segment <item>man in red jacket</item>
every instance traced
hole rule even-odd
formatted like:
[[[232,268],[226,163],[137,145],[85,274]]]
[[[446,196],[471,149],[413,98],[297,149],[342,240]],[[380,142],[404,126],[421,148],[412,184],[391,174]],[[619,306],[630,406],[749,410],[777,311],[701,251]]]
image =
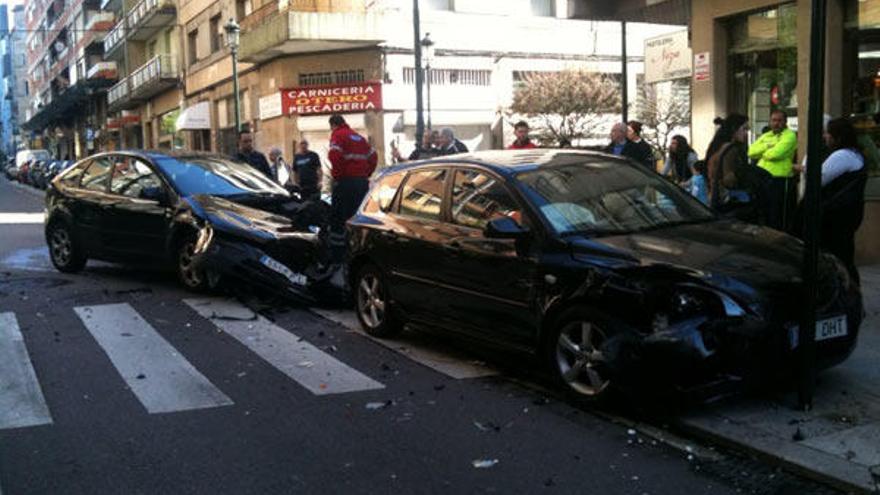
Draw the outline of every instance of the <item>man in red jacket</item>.
[[[356,212],[369,188],[369,178],[376,168],[378,157],[376,151],[365,138],[350,128],[341,115],[333,114],[329,120],[331,134],[328,158],[331,163],[331,173],[334,180],[332,191],[332,204],[329,237],[332,263],[341,263],[345,257],[346,239],[345,224]]]
[[[516,137],[515,141],[510,145],[509,145],[507,149],[531,149],[536,148],[536,145],[530,141],[529,134],[530,129],[528,124],[525,121],[521,120],[514,125],[514,133]]]

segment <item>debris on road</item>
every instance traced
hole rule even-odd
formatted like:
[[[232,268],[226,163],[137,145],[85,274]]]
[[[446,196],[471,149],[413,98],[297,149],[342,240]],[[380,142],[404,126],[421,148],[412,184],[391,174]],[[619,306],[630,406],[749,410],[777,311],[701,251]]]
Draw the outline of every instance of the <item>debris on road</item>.
[[[383,402],[371,402],[366,404],[366,409],[371,410],[378,410],[383,409],[394,404],[392,400],[387,400]]]
[[[501,432],[501,426],[497,425],[492,422],[488,422],[484,423],[474,420],[473,422],[474,426],[478,428],[480,431],[487,432],[492,431],[497,432]]]
[[[480,459],[472,461],[473,467],[479,469],[485,469],[493,467],[499,463],[499,459]]]

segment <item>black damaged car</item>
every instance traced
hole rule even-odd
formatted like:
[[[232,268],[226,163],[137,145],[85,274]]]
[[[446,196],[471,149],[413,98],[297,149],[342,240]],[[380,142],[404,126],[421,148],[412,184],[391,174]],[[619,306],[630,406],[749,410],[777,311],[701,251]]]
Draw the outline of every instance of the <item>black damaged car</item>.
[[[305,203],[248,165],[213,154],[165,152],[114,152],[97,154],[81,161],[57,176],[48,189],[46,197],[47,218],[45,234],[52,263],[61,272],[81,271],[89,258],[120,262],[172,266],[184,286],[197,291],[213,285],[222,277],[237,279],[251,285],[270,289],[273,293],[311,299],[313,286],[325,282],[322,278],[310,275],[321,254],[319,232],[325,221],[327,205],[319,201]]]
[[[799,240],[774,230],[720,218],[681,189],[640,166],[606,154],[562,150],[527,150],[475,153],[388,168],[376,179],[358,214],[350,222],[350,275],[358,319],[370,335],[393,336],[408,323],[543,357],[559,384],[580,396],[598,398],[612,389],[674,385],[679,390],[707,394],[719,384],[761,383],[794,371],[802,290],[800,274],[803,246]],[[828,254],[822,256],[820,270],[820,319],[815,331],[821,369],[844,361],[854,349],[863,315],[861,293],[840,262]]]

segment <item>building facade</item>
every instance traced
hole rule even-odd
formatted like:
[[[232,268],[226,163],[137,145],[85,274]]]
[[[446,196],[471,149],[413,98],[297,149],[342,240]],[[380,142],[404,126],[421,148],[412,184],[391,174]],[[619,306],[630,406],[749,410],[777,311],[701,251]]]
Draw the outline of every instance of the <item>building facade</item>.
[[[12,50],[13,46],[8,23],[8,10],[6,4],[0,4],[0,150],[7,155],[12,151],[10,146],[13,141],[13,131],[15,124],[12,120],[12,113],[14,84],[12,70]]]
[[[229,151],[234,145],[231,63],[227,48],[212,41],[216,27],[232,16],[242,25],[240,56],[240,91],[242,119],[255,134],[259,149],[278,146],[290,157],[298,140],[307,139],[314,150],[325,157],[329,132],[326,115],[334,109],[345,113],[351,126],[368,136],[388,164],[394,147],[407,155],[415,143],[415,71],[413,41],[412,3],[404,0],[294,0],[288,1],[242,0],[227,5],[202,0],[190,0],[181,6],[181,23],[185,29],[186,75],[186,107],[208,110],[211,129],[186,130],[188,144],[195,148]],[[548,0],[483,1],[473,0],[433,0],[422,2],[421,33],[429,33],[435,44],[435,53],[427,79],[431,82],[426,115],[435,129],[450,126],[471,149],[498,148],[512,140],[511,117],[507,112],[517,85],[532,72],[579,68],[621,77],[620,23],[569,19],[568,1]],[[644,39],[682,28],[678,26],[639,24],[632,27],[628,40],[630,103],[636,102]],[[346,96],[321,98],[321,92],[359,92],[368,87],[382,95],[367,107],[345,105]],[[286,90],[301,90],[319,95],[305,105],[292,105]]]
[[[103,55],[103,41],[108,29],[113,25],[113,14],[101,10],[98,0],[32,0],[25,4],[28,103],[22,127],[28,134],[29,147],[45,148],[58,159],[75,159],[88,155],[99,148],[100,132],[106,111],[105,94],[108,87],[116,81],[117,69],[114,63],[105,61]]]
[[[809,0],[786,1],[748,0],[733,2],[721,0],[692,0],[691,43],[695,59],[695,75],[693,83],[693,136],[697,150],[705,150],[715,130],[712,122],[715,117],[735,112],[749,116],[752,138],[767,124],[771,110],[782,109],[788,114],[789,126],[796,130],[806,129],[808,119],[806,102],[808,97],[811,5]],[[855,119],[858,130],[880,145],[880,127],[874,118],[880,108],[880,0],[828,0],[824,113],[831,117],[850,116]],[[880,262],[880,170],[876,164],[871,170],[867,189],[866,216],[857,239],[857,257],[864,262]],[[799,158],[806,153],[807,134],[799,131]]]
[[[26,31],[24,5],[19,4],[12,8],[12,22],[10,35],[11,51],[12,89],[11,93],[12,99],[11,118],[10,122],[12,126],[12,141],[8,143],[10,151],[15,151],[24,147],[24,136],[21,130],[21,124],[24,120],[28,103],[27,78]]]

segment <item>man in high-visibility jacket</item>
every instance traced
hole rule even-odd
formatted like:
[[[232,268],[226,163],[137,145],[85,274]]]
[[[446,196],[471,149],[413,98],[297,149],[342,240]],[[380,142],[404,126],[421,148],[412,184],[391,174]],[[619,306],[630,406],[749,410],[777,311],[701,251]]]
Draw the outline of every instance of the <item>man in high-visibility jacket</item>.
[[[331,262],[341,263],[345,257],[346,239],[345,224],[356,212],[367,193],[369,188],[369,178],[375,170],[378,159],[376,151],[365,138],[350,128],[341,115],[335,114],[330,117],[329,121],[332,132],[330,142],[328,157],[331,164],[331,174],[334,180],[332,191],[332,203],[329,242],[330,240]]]
[[[797,148],[797,136],[795,132],[787,128],[787,114],[781,110],[775,110],[771,113],[770,124],[770,130],[761,136],[748,148],[748,156],[770,174],[771,178],[765,194],[764,207],[766,211],[762,212],[767,225],[778,230],[785,230],[791,222],[797,195],[797,182],[793,179],[794,175],[793,165]]]

